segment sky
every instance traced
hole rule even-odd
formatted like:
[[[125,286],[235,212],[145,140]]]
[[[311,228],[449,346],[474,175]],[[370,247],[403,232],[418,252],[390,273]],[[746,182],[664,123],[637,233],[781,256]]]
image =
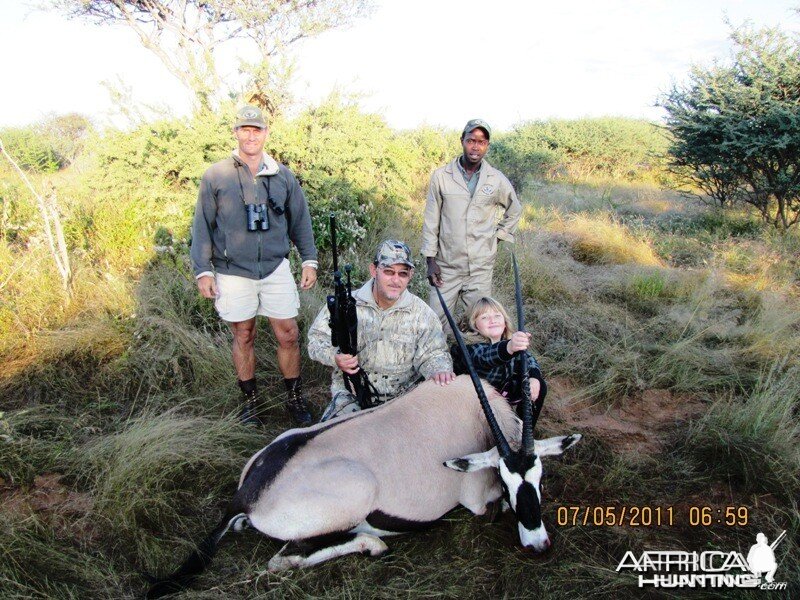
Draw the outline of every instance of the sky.
[[[293,47],[297,67],[292,87],[299,106],[317,103],[335,89],[356,97],[365,110],[382,114],[393,128],[411,128],[423,124],[459,130],[469,118],[481,117],[501,131],[525,120],[615,115],[659,120],[663,112],[655,106],[658,96],[685,77],[691,64],[706,64],[730,54],[728,19],[733,25],[779,26],[792,31],[800,30],[800,17],[793,12],[800,0],[491,0],[379,0],[373,14],[342,30],[334,30]],[[54,11],[36,11],[27,0],[0,0],[0,80],[4,88],[0,94],[0,127],[31,124],[49,114],[84,113],[100,125],[122,123],[104,81],[127,88],[136,104],[156,106],[178,117],[190,111],[190,93],[164,68],[157,57],[142,47],[134,33],[122,26],[105,27],[68,19]],[[224,70],[233,70],[232,48],[222,60]]]

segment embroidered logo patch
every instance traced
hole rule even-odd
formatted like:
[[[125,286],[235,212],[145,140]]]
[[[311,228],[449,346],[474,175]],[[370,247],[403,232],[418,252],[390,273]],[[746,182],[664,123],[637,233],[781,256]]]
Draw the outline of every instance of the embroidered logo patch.
[[[488,195],[492,193],[495,187],[489,184],[485,184],[480,190],[482,194]]]

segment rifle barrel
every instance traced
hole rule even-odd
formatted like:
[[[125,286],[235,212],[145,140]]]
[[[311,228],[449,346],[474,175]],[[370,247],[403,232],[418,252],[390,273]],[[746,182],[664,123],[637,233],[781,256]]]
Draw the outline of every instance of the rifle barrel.
[[[329,215],[330,232],[331,240],[332,251],[333,269],[334,273],[338,272],[338,252],[337,245],[336,224],[336,220],[335,213],[331,212]]]

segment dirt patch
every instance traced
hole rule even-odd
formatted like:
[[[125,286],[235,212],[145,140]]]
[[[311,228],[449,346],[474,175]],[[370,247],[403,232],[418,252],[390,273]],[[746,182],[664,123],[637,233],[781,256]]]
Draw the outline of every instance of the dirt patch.
[[[668,435],[705,410],[704,403],[688,395],[676,394],[664,389],[645,390],[640,396],[627,398],[617,406],[605,406],[582,400],[575,400],[577,388],[572,382],[564,378],[556,377],[548,381],[548,394],[542,417],[543,422],[552,421],[565,425],[571,430],[600,437],[614,448],[622,452],[654,454],[661,450]]]
[[[3,508],[3,512],[16,518],[23,519],[33,515],[52,526],[59,534],[87,542],[96,538],[100,532],[88,516],[93,506],[92,497],[88,494],[74,491],[67,488],[61,481],[62,475],[55,473],[46,473],[35,477],[32,485],[28,489],[4,487],[0,479],[0,504]]]

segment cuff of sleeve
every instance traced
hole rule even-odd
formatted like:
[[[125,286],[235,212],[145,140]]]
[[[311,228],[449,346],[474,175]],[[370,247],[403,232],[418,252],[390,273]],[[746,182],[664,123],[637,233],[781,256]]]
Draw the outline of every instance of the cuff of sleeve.
[[[198,280],[203,277],[209,276],[213,277],[214,273],[211,271],[205,271],[196,275],[196,280]]]
[[[435,374],[441,372],[453,372],[453,364],[449,354],[448,354],[435,358],[429,361],[419,369],[421,375],[426,379],[430,379]]]
[[[497,229],[496,235],[499,240],[505,241],[510,243],[514,243],[514,235],[507,232],[501,229]]]
[[[306,260],[302,262],[302,268],[309,267],[316,269],[318,269],[318,261],[316,260]]]
[[[508,344],[510,340],[504,340],[498,343],[498,354],[501,359],[506,362],[512,360],[514,354],[509,353],[507,349]]]

